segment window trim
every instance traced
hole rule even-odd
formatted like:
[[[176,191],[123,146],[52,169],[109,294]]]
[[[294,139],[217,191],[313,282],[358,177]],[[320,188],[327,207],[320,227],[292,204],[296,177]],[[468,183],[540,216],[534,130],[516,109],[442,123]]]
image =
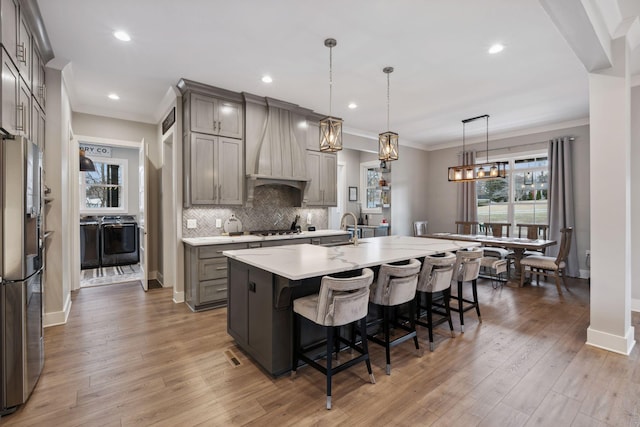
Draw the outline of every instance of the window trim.
[[[120,213],[118,214],[128,213],[128,197],[129,191],[128,168],[128,159],[104,157],[94,157],[94,163],[101,163],[122,166],[122,193],[121,197],[122,203],[122,207],[112,208],[90,208],[86,206],[86,187],[85,173],[81,172],[80,174],[79,193],[79,200],[80,204],[79,208],[80,214],[109,214]]]
[[[380,165],[380,160],[373,160],[375,161],[364,162],[360,163],[360,190],[359,188],[360,196],[361,212],[364,214],[382,214],[382,206],[375,208],[366,208],[367,200],[367,171],[370,169],[379,169]]]
[[[530,150],[509,155],[490,156],[488,162],[503,161],[508,161],[508,167],[507,176],[509,187],[507,206],[507,222],[511,224],[513,228],[516,226],[515,213],[515,206],[523,201],[517,202],[515,200],[515,173],[525,172],[531,170],[540,170],[540,168],[533,168],[515,169],[515,162],[518,160],[541,157],[548,157],[548,151],[545,147],[538,150]],[[476,207],[478,202],[478,196],[476,193]],[[547,173],[549,173],[549,166],[547,166]],[[549,201],[547,198],[547,209]]]

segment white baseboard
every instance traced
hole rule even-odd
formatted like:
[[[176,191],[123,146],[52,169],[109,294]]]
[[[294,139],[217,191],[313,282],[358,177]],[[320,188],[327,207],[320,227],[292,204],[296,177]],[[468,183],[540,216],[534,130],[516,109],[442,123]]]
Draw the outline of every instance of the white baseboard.
[[[632,298],[631,301],[631,311],[640,312],[640,299],[636,299]]]
[[[164,282],[164,277],[162,273],[158,272],[156,272],[156,280],[160,283],[162,287],[165,287]]]
[[[182,291],[179,292],[174,290],[173,295],[173,299],[174,303],[182,303],[185,301],[184,296],[184,292]]]
[[[584,279],[589,279],[590,277],[590,270],[588,269],[580,269],[579,272],[579,278]]]
[[[65,324],[67,323],[68,316],[69,316],[72,303],[70,293],[67,295],[63,310],[61,311],[45,313],[43,320],[43,327],[47,327]]]
[[[606,332],[595,330],[590,326],[587,331],[587,340],[586,344],[613,352],[625,355],[629,355],[635,344],[634,333],[634,327],[629,327],[625,336],[618,336]]]

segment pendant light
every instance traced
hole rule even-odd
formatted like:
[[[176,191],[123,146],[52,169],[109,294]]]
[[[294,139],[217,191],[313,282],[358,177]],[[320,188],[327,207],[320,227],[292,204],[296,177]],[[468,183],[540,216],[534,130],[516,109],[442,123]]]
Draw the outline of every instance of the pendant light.
[[[321,120],[319,121],[320,139],[320,151],[325,152],[334,152],[342,150],[342,126],[343,120],[338,118],[332,117],[331,113],[332,101],[332,48],[337,45],[337,41],[333,38],[329,38],[324,41],[324,45],[329,48],[330,52],[329,71],[329,115]]]
[[[84,149],[80,149],[79,156],[79,164],[80,170],[81,172],[92,171],[96,171],[95,166],[92,160],[89,158],[85,156],[85,151]]]
[[[396,160],[398,159],[398,142],[399,134],[390,131],[389,121],[390,111],[390,74],[394,71],[394,67],[386,67],[382,70],[387,76],[387,131],[379,134],[379,160],[386,162]]]
[[[506,166],[509,162],[489,162],[488,131],[488,123],[489,115],[484,115],[462,120],[463,126],[463,157],[466,152],[465,145],[466,130],[465,128],[467,123],[481,119],[485,119],[486,153],[486,162],[484,163],[453,166],[448,168],[448,180],[455,182],[464,182],[488,179],[502,178],[506,178]]]

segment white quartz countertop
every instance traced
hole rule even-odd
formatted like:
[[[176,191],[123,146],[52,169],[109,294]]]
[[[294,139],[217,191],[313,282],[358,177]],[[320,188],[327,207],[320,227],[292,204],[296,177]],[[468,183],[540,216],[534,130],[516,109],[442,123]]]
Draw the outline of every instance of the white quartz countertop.
[[[317,230],[315,231],[304,231],[296,234],[263,236],[253,235],[225,236],[196,237],[194,238],[183,238],[182,241],[186,244],[192,246],[202,246],[222,244],[257,242],[271,240],[283,240],[307,238],[315,238],[338,235],[349,234],[347,231],[339,230]]]
[[[292,280],[298,280],[378,265],[449,251],[454,251],[464,248],[479,246],[479,243],[472,242],[402,236],[386,236],[371,238],[359,239],[360,244],[356,246],[348,245],[342,246],[326,247],[308,244],[224,251],[223,255],[247,264]]]

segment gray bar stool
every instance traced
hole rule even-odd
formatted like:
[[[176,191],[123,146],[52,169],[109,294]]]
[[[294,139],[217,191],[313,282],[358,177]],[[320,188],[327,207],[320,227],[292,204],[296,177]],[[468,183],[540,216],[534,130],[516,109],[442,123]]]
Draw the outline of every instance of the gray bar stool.
[[[326,407],[330,410],[332,405],[331,394],[332,376],[337,373],[357,363],[364,361],[367,367],[371,383],[376,383],[372,371],[369,356],[366,335],[366,318],[368,311],[369,289],[374,277],[373,270],[364,267],[360,276],[344,278],[325,276],[322,279],[319,293],[293,300],[294,320],[294,332],[292,376],[296,374],[299,360],[303,360],[308,364],[326,375]],[[304,354],[319,347],[319,344],[308,348],[301,348],[301,316],[325,328],[326,332],[326,366],[322,366],[313,359]],[[339,352],[339,342],[345,343],[351,348],[357,351],[360,355],[335,367],[332,366],[332,356],[334,351]],[[340,326],[346,325],[356,323],[362,338],[361,346],[356,345],[355,338],[347,340],[340,336]]]
[[[391,375],[390,348],[407,340],[413,338],[416,349],[420,351],[415,326],[415,300],[416,290],[421,264],[417,259],[411,259],[407,264],[382,264],[379,271],[377,281],[371,287],[370,299],[372,303],[382,307],[383,316],[382,321],[384,340],[380,339],[374,335],[367,336],[374,343],[384,346],[386,351],[386,374]],[[397,308],[400,304],[409,303],[409,327],[396,321],[397,315],[392,319],[390,313],[391,308]],[[390,326],[393,320],[394,327],[407,331],[408,333],[390,341]]]
[[[482,257],[484,252],[481,248],[472,248],[468,250],[459,250],[456,254],[456,263],[454,267],[453,280],[457,282],[457,295],[452,295],[451,299],[458,302],[449,308],[459,313],[461,328],[461,332],[464,332],[464,312],[468,311],[475,308],[480,323],[482,323],[477,293],[477,280],[479,275]],[[463,297],[463,282],[470,282],[472,287],[472,301]]]
[[[451,297],[451,282],[456,261],[456,255],[452,253],[444,253],[425,257],[419,277],[416,296],[417,304],[417,310],[416,323],[420,325],[428,328],[430,348],[430,352],[434,350],[433,333],[433,327],[445,322],[449,323],[452,338],[455,337],[451,316],[449,301]],[[433,296],[438,293],[442,293],[444,312],[435,310],[433,306]],[[421,320],[422,309],[426,310],[427,322]],[[434,322],[433,317],[433,313],[443,317]],[[423,305],[422,299],[426,300]]]

